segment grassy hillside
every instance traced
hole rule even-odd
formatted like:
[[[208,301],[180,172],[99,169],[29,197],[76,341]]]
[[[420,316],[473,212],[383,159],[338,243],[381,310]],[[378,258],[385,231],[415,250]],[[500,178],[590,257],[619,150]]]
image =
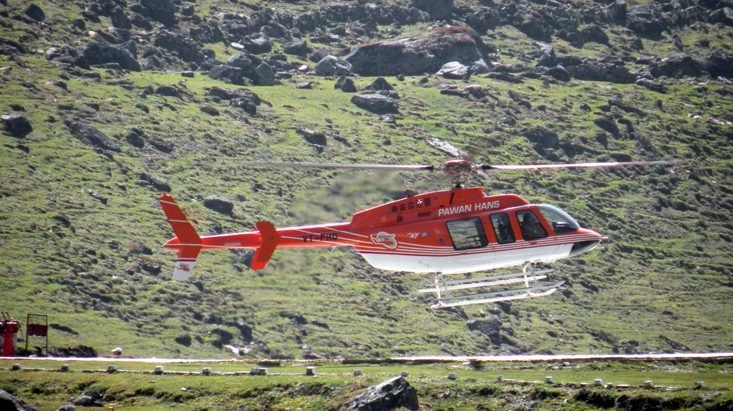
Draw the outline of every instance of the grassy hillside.
[[[705,75],[661,79],[668,91],[662,94],[637,85],[573,79],[567,82],[525,77],[519,85],[475,74],[468,80],[450,80],[433,75],[386,79],[399,94],[400,113],[392,124],[349,103],[353,95],[334,88],[335,78],[298,73],[274,86],[238,86],[211,79],[198,70],[189,78],[174,70],[131,71],[94,67],[88,70],[45,58],[49,47],[83,47],[88,30],[104,30],[111,21],[87,22],[85,30],[71,29],[84,7],[55,1],[37,2],[47,14],[42,24],[14,18],[24,12],[26,3],[10,0],[2,17],[2,36],[23,45],[24,53],[0,55],[0,112],[23,114],[34,130],[23,138],[0,133],[0,260],[0,308],[20,318],[29,312],[49,314],[52,346],[87,344],[104,353],[119,345],[129,355],[198,357],[228,355],[227,344],[238,346],[250,357],[296,357],[311,356],[382,357],[405,354],[467,354],[521,352],[726,351],[733,340],[732,149],[731,82]],[[374,270],[351,250],[278,250],[266,271],[248,271],[242,253],[214,252],[201,255],[192,282],[169,281],[175,256],[159,246],[172,235],[157,203],[162,180],[202,233],[244,231],[263,218],[279,226],[347,220],[355,211],[400,197],[404,189],[432,190],[447,188],[450,182],[442,176],[324,171],[247,169],[240,162],[253,159],[331,162],[440,163],[448,158],[425,143],[427,137],[438,137],[493,163],[667,159],[685,159],[682,165],[665,169],[492,174],[489,180],[470,181],[492,192],[516,192],[531,201],[556,204],[612,239],[599,250],[555,266],[569,288],[550,298],[437,312],[413,292],[431,277]],[[698,26],[674,27],[657,39],[641,38],[643,49],[628,53],[632,70],[641,55],[668,56],[676,36],[689,54],[702,56],[699,40],[730,52],[732,29],[724,24],[703,22]],[[535,40],[508,24],[487,31],[482,40],[497,47],[503,63],[534,62]],[[579,50],[561,39],[552,40],[558,54],[599,58],[619,55],[636,35],[624,27],[608,24],[610,44],[589,43]],[[211,87],[253,90],[263,101],[254,116],[208,95]],[[115,143],[104,148],[73,136],[66,122],[72,120],[93,126]],[[195,12],[205,18],[218,16],[213,10],[251,14],[253,5],[214,1],[197,3]],[[379,38],[426,31],[434,21],[409,25],[378,25]],[[539,126],[558,134],[559,145],[539,149],[526,135]],[[212,194],[234,201],[234,212],[228,216],[203,207],[202,200]],[[441,89],[479,85],[487,95],[480,99],[441,94]],[[499,339],[467,327],[470,318],[500,325]],[[296,15],[328,2],[309,2],[307,6],[273,2],[269,7]],[[224,41],[203,45],[223,61],[237,52]],[[311,146],[301,135],[305,128],[325,135],[326,147]],[[610,132],[598,126],[598,118],[611,118],[619,131]],[[130,143],[130,132],[144,136],[142,148]],[[172,86],[179,96],[158,95],[161,86]],[[355,77],[357,89],[370,84],[375,78]],[[315,65],[305,58],[287,55],[290,63]],[[455,2],[462,7],[481,7],[474,2]],[[175,27],[184,33],[189,23],[183,20]],[[310,81],[310,90],[295,86]]]

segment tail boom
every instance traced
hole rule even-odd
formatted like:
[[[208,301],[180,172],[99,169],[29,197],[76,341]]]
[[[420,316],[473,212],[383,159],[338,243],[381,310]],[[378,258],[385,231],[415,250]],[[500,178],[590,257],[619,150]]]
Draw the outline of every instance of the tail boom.
[[[191,276],[197,257],[202,249],[256,249],[250,267],[254,270],[260,270],[266,267],[280,240],[277,230],[270,222],[262,221],[256,224],[257,230],[243,233],[204,236],[200,236],[170,194],[164,193],[160,199],[160,203],[167,218],[176,236],[166,242],[163,247],[176,251],[178,256],[173,274],[173,278],[177,280],[186,280]]]

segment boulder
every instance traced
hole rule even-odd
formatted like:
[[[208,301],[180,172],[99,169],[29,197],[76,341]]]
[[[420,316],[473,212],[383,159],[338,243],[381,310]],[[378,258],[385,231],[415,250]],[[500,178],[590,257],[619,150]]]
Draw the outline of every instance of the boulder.
[[[653,91],[660,93],[666,93],[667,90],[663,83],[646,78],[640,78],[635,81],[635,84],[646,88]]]
[[[140,4],[142,7],[140,13],[154,20],[159,22],[168,27],[174,26],[177,21],[175,14],[177,8],[176,4],[178,0],[140,0]]]
[[[11,394],[1,389],[0,390],[0,409],[10,411],[37,411],[38,408],[27,403],[18,397]]]
[[[454,6],[454,0],[412,0],[411,4],[418,9],[427,12],[431,19],[447,19],[451,17]]]
[[[353,66],[347,61],[336,57],[332,55],[328,55],[318,62],[315,68],[316,74],[323,76],[344,76],[350,74]]]
[[[616,122],[611,118],[603,116],[604,117],[599,117],[594,120],[594,124],[600,128],[608,132],[616,137],[620,136],[620,131]]]
[[[410,385],[404,377],[401,376],[392,378],[377,385],[369,387],[362,393],[349,400],[345,405],[345,409],[366,411],[389,410],[394,410],[402,407],[411,410],[419,410],[419,404],[416,390]]]
[[[497,317],[490,319],[471,319],[467,321],[468,330],[479,332],[487,336],[493,345],[501,345],[501,334],[500,334],[502,323]]]
[[[534,10],[528,10],[525,12],[520,14],[519,19],[514,24],[516,28],[531,38],[537,40],[549,42],[554,31],[550,23],[546,19],[544,15]]]
[[[137,128],[132,128],[125,137],[125,140],[131,145],[137,148],[142,148],[145,144],[145,136],[143,131]]]
[[[28,119],[19,114],[12,113],[2,115],[2,119],[5,130],[12,136],[22,138],[34,130]]]
[[[111,45],[107,43],[93,41],[88,43],[78,59],[77,58],[76,64],[82,67],[87,67],[90,65],[97,65],[113,63],[118,64],[121,68],[134,71],[141,71],[141,67],[139,63],[127,48]]]
[[[311,51],[311,48],[308,46],[306,41],[302,39],[295,39],[283,45],[283,52],[288,54],[300,56],[304,56]]]
[[[668,23],[664,19],[654,3],[650,4],[638,5],[628,9],[626,17],[626,26],[638,35],[651,38],[658,38],[663,31],[668,27]]]
[[[549,76],[561,81],[565,82],[570,81],[571,77],[570,73],[563,66],[558,64],[557,66],[548,69],[546,73]]]
[[[180,92],[176,87],[164,85],[165,86],[160,86],[156,87],[154,92],[156,95],[170,97],[181,98],[181,94]]]
[[[259,85],[263,85],[270,86],[275,84],[275,73],[271,66],[265,62],[261,62],[255,69],[255,76],[254,80],[255,84]]]
[[[155,46],[168,50],[174,53],[183,61],[188,62],[200,63],[206,59],[201,47],[196,41],[175,31],[161,30],[155,37],[154,42]]]
[[[605,62],[588,59],[584,59],[581,64],[570,66],[565,66],[568,72],[576,79],[594,81],[606,81],[616,83],[631,83],[635,81],[635,76],[631,74],[629,70],[624,66],[623,62],[618,61],[612,62]]]
[[[436,72],[446,63],[454,61],[467,65],[471,65],[478,61],[485,62],[484,56],[493,49],[484,44],[478,35],[470,29],[465,27],[456,26],[440,28],[424,36],[373,42],[358,46],[344,58],[352,65],[352,71],[361,75],[374,76],[397,75],[413,75]]]
[[[733,78],[733,56],[721,51],[714,51],[705,62],[705,66],[711,76],[715,78],[720,76],[728,78]]]
[[[34,4],[29,4],[26,8],[24,12],[27,16],[36,21],[39,22],[43,21],[45,18],[45,14],[43,10],[38,5]]]
[[[365,90],[376,91],[394,91],[394,89],[384,77],[379,77],[372,82],[372,83],[365,87]]]
[[[65,120],[64,123],[74,137],[89,145],[102,149],[116,152],[120,151],[119,144],[114,140],[110,138],[92,126],[73,120]]]
[[[523,134],[527,139],[535,144],[535,150],[542,154],[546,148],[557,148],[559,145],[559,139],[558,134],[542,126],[536,126],[532,128],[524,131]]]
[[[713,11],[709,13],[709,20],[712,22],[721,23],[729,26],[733,26],[733,7],[724,7]]]
[[[698,76],[702,74],[705,69],[705,64],[702,62],[684,53],[676,53],[668,57],[658,60],[656,60],[650,64],[649,71],[653,77],[659,77],[664,76],[677,78],[685,76]]]
[[[377,114],[381,114],[398,113],[398,101],[391,97],[376,93],[366,93],[352,97],[351,102],[358,107]]]
[[[233,203],[229,200],[222,197],[212,195],[205,198],[203,202],[204,206],[212,210],[219,212],[223,214],[231,214],[233,210]]]
[[[207,75],[213,79],[220,80],[228,83],[241,85],[243,82],[243,71],[241,68],[229,65],[218,65],[213,67],[208,71]]]
[[[332,55],[332,51],[328,48],[327,47],[323,47],[311,53],[308,57],[309,60],[315,63],[319,62],[320,61],[327,56]]]
[[[261,36],[256,37],[247,39],[242,43],[247,51],[253,54],[258,54],[269,53],[272,49],[272,43],[267,37]]]
[[[139,175],[139,179],[140,185],[144,186],[148,186],[153,188],[158,191],[163,192],[170,192],[171,188],[169,184],[165,179],[144,172]]]
[[[121,7],[115,7],[110,15],[110,19],[114,27],[122,29],[128,29],[132,28],[132,22]]]

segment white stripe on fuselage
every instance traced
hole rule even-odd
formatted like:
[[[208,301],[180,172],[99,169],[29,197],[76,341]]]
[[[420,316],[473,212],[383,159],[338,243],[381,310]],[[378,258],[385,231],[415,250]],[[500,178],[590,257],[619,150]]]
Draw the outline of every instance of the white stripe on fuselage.
[[[379,253],[361,252],[362,257],[371,265],[380,269],[392,271],[404,271],[422,273],[435,273],[454,274],[488,270],[519,265],[529,261],[538,262],[551,262],[568,257],[573,244],[555,245],[523,248],[511,250],[447,256],[415,255],[399,255],[388,253]]]

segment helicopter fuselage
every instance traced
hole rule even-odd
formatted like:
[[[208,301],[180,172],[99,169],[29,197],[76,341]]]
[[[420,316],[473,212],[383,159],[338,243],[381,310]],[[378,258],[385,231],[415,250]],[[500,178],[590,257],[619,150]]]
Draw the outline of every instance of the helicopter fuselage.
[[[165,247],[179,251],[179,259],[194,260],[201,249],[256,249],[254,269],[264,268],[275,248],[330,247],[351,247],[371,265],[382,270],[407,272],[455,274],[487,270],[524,264],[530,262],[550,262],[584,253],[595,247],[603,238],[600,234],[579,226],[575,220],[559,208],[543,204],[531,204],[516,194],[486,195],[481,187],[456,189],[417,194],[364,210],[353,215],[350,222],[279,228],[258,225],[258,229],[253,231],[200,237],[198,243],[194,240],[181,241],[177,236],[165,243]],[[166,210],[166,203],[175,205],[171,199],[162,198],[161,202]],[[196,252],[191,259],[191,251],[196,247]],[[174,219],[169,218],[175,230]]]

